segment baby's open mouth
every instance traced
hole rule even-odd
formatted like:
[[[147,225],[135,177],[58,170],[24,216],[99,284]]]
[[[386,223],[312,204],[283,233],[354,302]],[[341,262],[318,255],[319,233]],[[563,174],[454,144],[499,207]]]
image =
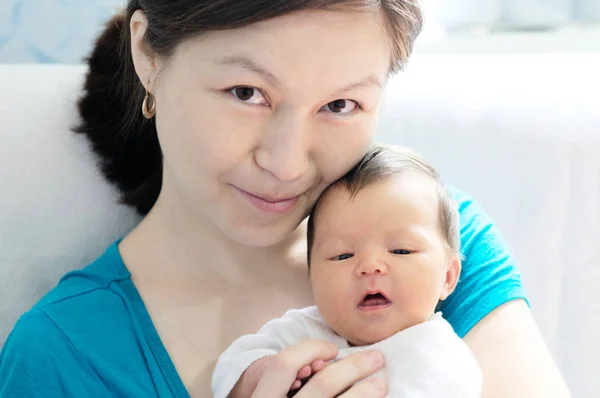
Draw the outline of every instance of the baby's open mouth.
[[[391,305],[391,301],[381,292],[375,292],[366,294],[362,300],[358,305],[358,309],[368,310],[372,310],[385,308]]]

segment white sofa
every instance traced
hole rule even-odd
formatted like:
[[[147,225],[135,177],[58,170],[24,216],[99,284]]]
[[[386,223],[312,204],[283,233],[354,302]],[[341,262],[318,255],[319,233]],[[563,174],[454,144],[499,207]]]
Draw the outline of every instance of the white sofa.
[[[600,301],[596,298],[600,281],[600,55],[415,56],[406,72],[391,80],[379,129],[379,140],[410,145],[428,157],[442,172],[448,182],[465,190],[477,198],[497,221],[514,252],[528,290],[533,311],[551,351],[565,375],[575,398],[596,397],[600,395],[600,380],[594,371],[600,354]],[[114,190],[102,180],[85,140],[69,131],[77,119],[75,105],[84,70],[84,66],[0,66],[0,346],[17,317],[52,287],[66,270],[83,266],[100,254],[113,240],[129,231],[139,220],[130,209],[116,203]]]

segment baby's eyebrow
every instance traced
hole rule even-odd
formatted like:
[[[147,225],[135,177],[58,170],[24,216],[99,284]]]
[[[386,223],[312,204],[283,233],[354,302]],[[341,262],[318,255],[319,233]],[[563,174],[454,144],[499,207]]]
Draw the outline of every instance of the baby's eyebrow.
[[[345,237],[337,231],[333,233],[327,230],[320,233],[325,234],[321,238],[313,240],[313,250],[317,249],[322,246],[326,245],[341,244],[346,244],[351,241],[351,237]],[[316,233],[315,236],[316,238]]]

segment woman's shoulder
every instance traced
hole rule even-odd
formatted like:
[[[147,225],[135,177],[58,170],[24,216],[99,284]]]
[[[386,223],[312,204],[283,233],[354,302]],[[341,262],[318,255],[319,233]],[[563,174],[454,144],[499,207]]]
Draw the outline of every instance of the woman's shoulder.
[[[0,396],[36,396],[43,391],[43,396],[126,396],[131,393],[135,396],[156,396],[154,377],[147,368],[146,355],[139,350],[140,341],[125,331],[123,319],[115,319],[113,324],[98,322],[105,317],[91,313],[86,317],[75,315],[67,324],[43,308],[35,308],[24,314],[17,322],[4,345],[0,354]]]
[[[113,395],[119,391],[138,391],[137,396],[152,396],[152,383],[147,365],[147,351],[143,334],[136,319],[135,305],[128,290],[134,289],[127,272],[119,267],[115,244],[97,260],[83,269],[66,274],[55,287],[30,310],[20,317],[7,339],[0,355],[0,390],[27,396],[32,392],[23,388],[34,388],[46,391],[51,395],[57,389],[66,388],[71,396],[100,396]]]
[[[509,255],[508,245],[501,233],[498,229],[493,218],[478,201],[464,191],[449,185],[448,190],[456,202],[458,208],[460,219],[461,251],[467,263],[475,255],[480,255],[492,254],[496,251],[505,256]]]
[[[131,276],[122,261],[115,242],[97,259],[82,269],[72,271],[65,274],[54,288],[38,301],[29,313],[25,315],[23,319],[35,319],[42,314],[64,331],[68,332],[74,328],[79,331],[89,328],[91,332],[106,325],[117,322],[127,314],[127,303],[128,299],[122,287],[127,282],[131,283]]]
[[[34,309],[24,314],[17,322],[4,345],[0,357],[0,395],[15,396],[32,396],[41,391],[50,395],[63,393],[75,396],[82,393],[91,396],[106,392],[101,381],[88,364],[83,360],[82,356],[64,333],[42,310]],[[70,382],[61,387],[67,374],[78,386],[72,389]]]
[[[460,216],[461,253],[463,257],[461,274],[456,289],[442,304],[441,310],[456,332],[460,337],[464,337],[472,328],[477,323],[496,308],[509,301],[517,299],[527,300],[520,274],[509,248],[508,244],[497,227],[493,219],[481,205],[472,197],[463,191],[454,187],[447,188],[457,203]]]
[[[456,202],[461,217],[461,221],[465,219],[469,221],[474,217],[479,216],[483,216],[490,221],[492,221],[490,217],[482,206],[478,201],[465,191],[454,186],[450,186],[446,186],[448,191]]]
[[[127,307],[126,302],[118,287],[119,283],[127,279],[127,274],[118,268],[117,258],[115,257],[116,245],[112,245],[96,260],[84,268],[67,273],[60,280],[57,285],[36,303],[31,310],[20,316],[5,345],[10,346],[11,340],[31,340],[31,344],[51,344],[49,345],[68,342],[74,346],[80,351],[85,351],[79,339],[89,340],[94,335],[104,333],[108,327],[117,330],[122,319],[127,317]],[[40,331],[48,331],[47,335]]]

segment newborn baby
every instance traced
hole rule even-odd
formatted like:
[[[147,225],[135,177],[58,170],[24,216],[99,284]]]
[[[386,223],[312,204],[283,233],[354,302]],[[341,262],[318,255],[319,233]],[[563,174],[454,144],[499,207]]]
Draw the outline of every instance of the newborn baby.
[[[316,307],[288,311],[282,318],[271,320],[255,334],[240,337],[221,355],[213,375],[213,393],[215,398],[227,398],[232,391],[249,391],[238,384],[243,373],[259,359],[274,355],[284,348],[306,339],[321,339],[334,343],[339,349],[338,360],[358,350],[377,349],[384,354],[385,368],[374,376],[384,377],[388,387],[388,397],[399,398],[468,398],[481,396],[482,374],[475,359],[468,348],[436,309],[440,300],[445,300],[454,290],[461,271],[460,253],[459,217],[455,202],[444,188],[436,171],[423,158],[406,149],[375,146],[353,170],[326,190],[317,203],[308,222],[308,264]],[[310,364],[299,370],[298,378],[290,388],[292,394],[299,389],[310,374],[320,370],[324,364],[318,367]]]

